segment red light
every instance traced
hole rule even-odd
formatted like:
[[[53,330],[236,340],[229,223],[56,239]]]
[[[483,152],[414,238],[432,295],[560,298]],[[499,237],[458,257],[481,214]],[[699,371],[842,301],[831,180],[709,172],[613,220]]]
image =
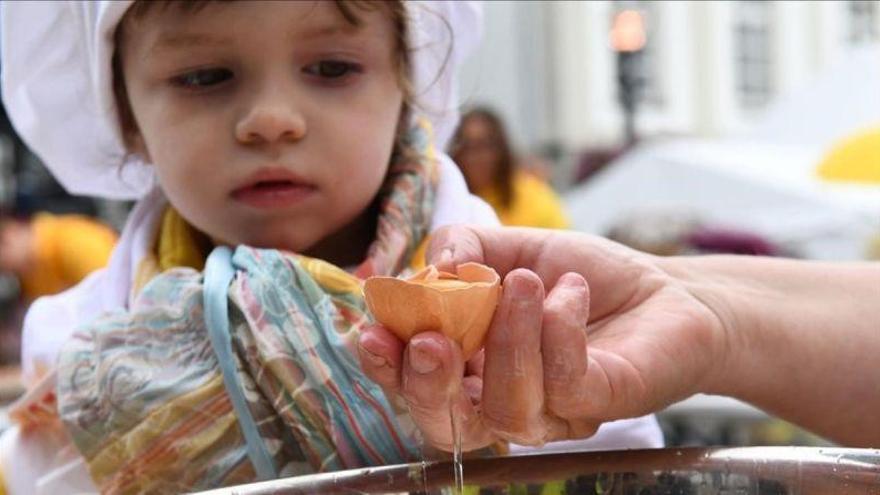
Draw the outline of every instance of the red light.
[[[610,41],[614,50],[621,52],[633,52],[641,50],[644,46],[646,42],[646,37],[643,17],[641,13],[635,10],[625,10],[618,13],[614,18],[610,34]]]

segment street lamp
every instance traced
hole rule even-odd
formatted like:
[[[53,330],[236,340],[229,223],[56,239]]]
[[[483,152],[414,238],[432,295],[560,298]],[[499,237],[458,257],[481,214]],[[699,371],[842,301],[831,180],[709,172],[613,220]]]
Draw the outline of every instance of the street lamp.
[[[624,133],[626,141],[626,147],[630,147],[636,142],[635,119],[638,91],[643,82],[641,75],[641,67],[643,56],[643,49],[646,43],[646,36],[643,16],[639,11],[628,9],[618,12],[614,17],[610,33],[610,42],[617,55],[619,100],[624,114]]]

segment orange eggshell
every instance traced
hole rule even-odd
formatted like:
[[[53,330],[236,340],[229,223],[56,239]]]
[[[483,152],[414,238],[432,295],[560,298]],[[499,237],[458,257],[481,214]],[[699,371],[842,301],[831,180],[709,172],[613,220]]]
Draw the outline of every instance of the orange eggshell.
[[[480,349],[491,322],[500,294],[500,278],[493,268],[477,263],[465,263],[457,267],[455,274],[440,272],[432,264],[405,280],[392,277],[372,277],[367,280],[364,287],[366,304],[376,320],[394,333],[403,341],[409,341],[415,334],[426,331],[439,331],[460,345],[465,359],[469,358]]]

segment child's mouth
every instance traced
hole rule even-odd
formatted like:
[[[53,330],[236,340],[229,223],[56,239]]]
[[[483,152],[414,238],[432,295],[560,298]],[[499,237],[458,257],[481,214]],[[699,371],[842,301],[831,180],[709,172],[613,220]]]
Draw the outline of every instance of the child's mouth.
[[[258,180],[235,190],[230,194],[234,199],[252,207],[263,209],[269,209],[289,207],[303,201],[314,192],[316,188],[309,184],[286,179]]]

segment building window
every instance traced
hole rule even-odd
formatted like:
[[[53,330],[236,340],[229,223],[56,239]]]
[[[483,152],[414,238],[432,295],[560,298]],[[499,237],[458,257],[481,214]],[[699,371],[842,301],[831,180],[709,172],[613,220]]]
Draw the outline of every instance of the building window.
[[[735,10],[734,42],[735,46],[735,76],[737,97],[741,106],[748,109],[757,109],[763,107],[770,100],[774,92],[772,47],[770,17],[771,19],[770,2],[756,1],[738,1]]]
[[[880,3],[876,0],[861,0],[857,1],[848,1],[848,23],[849,41],[854,44],[868,43],[873,41],[880,40],[880,33],[878,33],[878,17],[880,17]]]
[[[639,12],[644,20],[645,36],[645,45],[641,51],[639,67],[639,72],[641,83],[636,97],[638,102],[647,106],[662,107],[664,100],[661,85],[657,37],[660,11],[658,2],[642,0],[617,0],[612,3],[612,17],[625,10],[635,10]]]

